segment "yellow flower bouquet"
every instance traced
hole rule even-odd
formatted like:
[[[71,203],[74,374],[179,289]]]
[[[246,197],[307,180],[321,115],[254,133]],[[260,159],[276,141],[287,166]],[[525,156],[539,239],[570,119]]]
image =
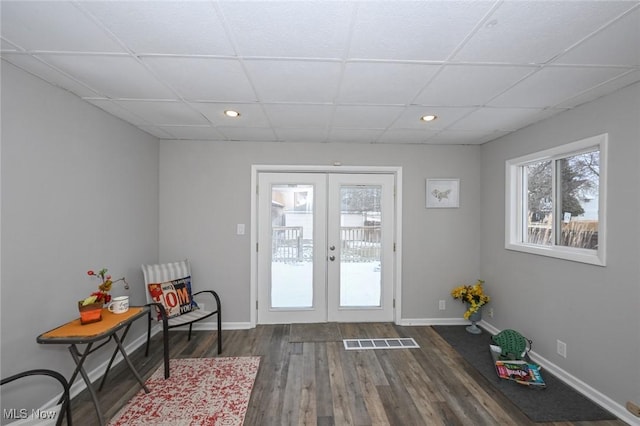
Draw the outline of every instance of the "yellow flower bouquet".
[[[485,281],[481,280],[477,280],[476,284],[470,285],[462,285],[457,287],[452,290],[451,294],[454,299],[458,299],[468,304],[468,308],[464,315],[464,319],[468,319],[474,313],[478,312],[481,307],[490,301],[490,297],[484,293],[483,285]]]

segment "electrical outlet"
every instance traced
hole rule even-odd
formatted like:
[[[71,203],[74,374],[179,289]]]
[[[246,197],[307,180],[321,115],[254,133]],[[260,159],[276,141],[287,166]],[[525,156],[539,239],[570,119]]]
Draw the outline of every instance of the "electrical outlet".
[[[444,300],[439,300],[439,310],[446,310],[446,301]]]
[[[559,340],[557,340],[557,353],[561,356],[565,358],[567,357],[567,347],[566,343]]]
[[[490,318],[493,318],[494,316],[494,310],[495,309],[491,308],[490,307],[489,312],[488,314]]]
[[[627,409],[634,415],[638,417],[640,417],[640,406],[630,401],[627,401],[626,406]]]

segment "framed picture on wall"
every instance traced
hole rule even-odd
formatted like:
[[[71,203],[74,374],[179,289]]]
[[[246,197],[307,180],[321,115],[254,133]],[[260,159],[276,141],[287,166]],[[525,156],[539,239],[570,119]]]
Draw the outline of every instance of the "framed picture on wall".
[[[426,208],[459,208],[459,195],[460,179],[446,179],[426,179]]]

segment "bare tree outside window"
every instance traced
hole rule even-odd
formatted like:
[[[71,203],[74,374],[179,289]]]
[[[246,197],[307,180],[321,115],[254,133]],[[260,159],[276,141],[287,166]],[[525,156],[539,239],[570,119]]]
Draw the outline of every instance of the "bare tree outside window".
[[[592,249],[596,249],[598,244],[599,158],[599,151],[592,151],[564,158],[558,161],[560,182],[559,187],[562,195],[560,209],[562,216],[561,232],[556,244],[570,247]]]
[[[548,246],[553,244],[577,248],[596,249],[598,245],[598,206],[600,158],[598,149],[587,152],[573,155],[554,160],[547,160],[530,163],[523,167],[527,193],[527,225],[526,242]],[[554,168],[556,176],[556,191],[553,190],[553,182]],[[554,213],[559,216],[554,222]]]
[[[535,244],[546,245],[551,245],[553,232],[553,205],[552,174],[552,165],[551,161],[540,161],[524,166],[524,171],[527,188],[527,215],[528,221],[526,242]]]

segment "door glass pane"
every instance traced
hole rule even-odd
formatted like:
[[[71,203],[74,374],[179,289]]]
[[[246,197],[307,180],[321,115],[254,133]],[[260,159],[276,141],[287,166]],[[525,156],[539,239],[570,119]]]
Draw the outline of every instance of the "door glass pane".
[[[340,191],[341,206],[340,253],[340,307],[376,307],[381,306],[381,202],[382,188],[378,186],[361,185],[363,186],[341,186]]]
[[[553,211],[552,188],[552,163],[548,160],[537,162],[524,166],[526,190],[527,196],[527,230],[524,242],[549,246],[552,242],[553,230]]]
[[[272,185],[271,219],[272,233],[271,294],[271,308],[311,308],[313,304],[313,239],[314,205],[313,185],[303,185],[287,184],[285,185]]]
[[[559,210],[562,214],[561,229],[558,233],[557,245],[588,249],[598,249],[598,241],[599,171],[599,150],[575,155],[558,160],[559,201],[561,205]]]

